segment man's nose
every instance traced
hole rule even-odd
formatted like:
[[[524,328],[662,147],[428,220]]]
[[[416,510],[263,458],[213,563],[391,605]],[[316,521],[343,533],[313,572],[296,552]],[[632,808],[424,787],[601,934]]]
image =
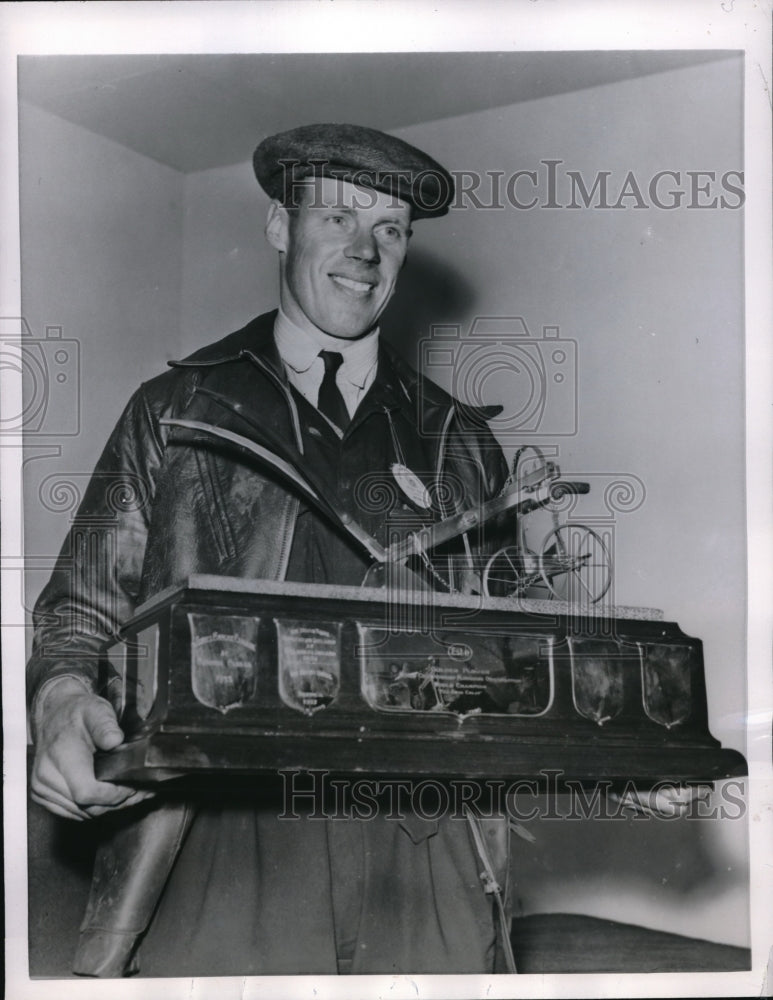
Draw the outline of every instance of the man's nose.
[[[377,242],[373,234],[366,229],[358,229],[345,251],[345,255],[349,258],[362,260],[372,264],[376,264],[380,262],[380,256]]]

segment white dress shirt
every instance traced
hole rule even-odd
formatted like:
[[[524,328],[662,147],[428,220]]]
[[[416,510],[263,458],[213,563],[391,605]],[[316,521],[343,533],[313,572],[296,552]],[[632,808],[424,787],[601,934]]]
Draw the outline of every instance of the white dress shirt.
[[[355,340],[334,337],[321,331],[308,331],[298,326],[289,319],[280,308],[275,322],[274,331],[276,346],[290,382],[304,398],[316,408],[320,388],[324,374],[324,364],[318,353],[322,350],[339,352],[344,359],[336,374],[336,382],[351,418],[375,378],[378,360],[378,346],[379,328],[375,329],[363,337]]]

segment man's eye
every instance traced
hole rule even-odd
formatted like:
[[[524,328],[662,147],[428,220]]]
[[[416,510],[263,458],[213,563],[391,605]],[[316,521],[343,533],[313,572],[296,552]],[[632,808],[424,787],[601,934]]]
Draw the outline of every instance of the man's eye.
[[[386,238],[390,240],[398,240],[403,238],[403,232],[398,227],[392,226],[386,226],[381,228],[380,233]]]

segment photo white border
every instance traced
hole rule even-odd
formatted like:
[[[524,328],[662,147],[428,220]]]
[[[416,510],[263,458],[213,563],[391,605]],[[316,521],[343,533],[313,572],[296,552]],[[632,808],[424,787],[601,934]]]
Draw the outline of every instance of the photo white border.
[[[771,461],[773,446],[771,332],[773,328],[771,178],[770,54],[771,8],[769,0],[695,0],[677,5],[666,0],[486,0],[474,4],[463,0],[202,0],[198,2],[62,3],[5,3],[0,11],[0,117],[3,155],[0,164],[0,207],[4,235],[0,269],[0,316],[20,316],[16,59],[17,55],[241,52],[471,51],[593,49],[737,49],[745,51],[745,249],[747,380],[748,682],[748,744],[751,857],[752,969],[751,973],[521,976],[274,977],[185,980],[28,980],[27,971],[26,829],[24,686],[24,629],[18,574],[21,564],[21,442],[4,436],[0,453],[2,496],[2,574],[5,813],[6,965],[9,998],[153,998],[160,997],[321,1000],[343,996],[403,998],[532,997],[765,996],[765,977],[773,936],[773,783],[771,767],[771,723],[773,691],[770,663],[773,580],[770,555],[773,536]],[[5,412],[20,413],[20,379],[2,369],[0,391]]]

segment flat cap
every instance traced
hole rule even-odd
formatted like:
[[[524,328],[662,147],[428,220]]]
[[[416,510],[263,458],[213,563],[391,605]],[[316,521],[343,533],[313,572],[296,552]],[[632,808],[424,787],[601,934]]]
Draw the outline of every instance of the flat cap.
[[[398,138],[374,129],[351,124],[317,123],[295,128],[264,139],[255,150],[253,164],[257,179],[269,197],[293,204],[293,187],[310,177],[323,176],[341,180],[394,195],[412,206],[414,219],[445,215],[454,196],[454,182],[449,172],[427,154]]]

